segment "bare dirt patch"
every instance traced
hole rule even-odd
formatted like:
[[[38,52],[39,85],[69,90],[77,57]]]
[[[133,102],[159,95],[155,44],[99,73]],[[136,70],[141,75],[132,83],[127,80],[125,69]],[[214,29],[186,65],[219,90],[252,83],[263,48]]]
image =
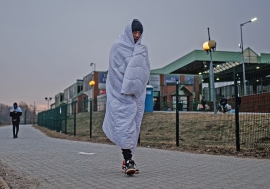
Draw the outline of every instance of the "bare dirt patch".
[[[11,169],[0,160],[0,177],[4,178],[2,179],[4,180],[0,179],[0,189],[5,189],[9,188],[14,189],[29,189],[36,188],[39,186],[39,182],[35,179],[31,178],[26,175],[20,174],[16,172],[17,171]]]

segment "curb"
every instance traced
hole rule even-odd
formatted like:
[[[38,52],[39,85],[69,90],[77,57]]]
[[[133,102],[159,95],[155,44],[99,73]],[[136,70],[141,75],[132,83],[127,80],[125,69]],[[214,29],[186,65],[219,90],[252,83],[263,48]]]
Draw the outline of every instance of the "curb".
[[[0,189],[10,189],[10,188],[2,177],[0,175]]]

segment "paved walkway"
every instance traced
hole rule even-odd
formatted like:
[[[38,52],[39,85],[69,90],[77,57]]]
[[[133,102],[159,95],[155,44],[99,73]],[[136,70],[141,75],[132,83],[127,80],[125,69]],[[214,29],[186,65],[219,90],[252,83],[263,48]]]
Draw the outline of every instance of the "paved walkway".
[[[238,188],[270,189],[270,160],[263,160],[199,154],[194,154],[179,152],[145,148],[138,148],[134,158],[141,173],[132,177],[125,176],[120,170],[122,157],[120,149],[113,145],[98,144],[50,138],[46,136],[38,130],[28,125],[21,125],[18,139],[12,139],[12,126],[0,127],[0,159],[12,169],[21,174],[27,175],[31,178],[38,180],[41,185],[37,188],[56,189],[79,189],[84,188],[93,189],[142,188],[147,189],[154,188],[152,189],[164,188],[168,189],[179,188],[184,189],[188,188],[192,189],[199,188],[205,189]],[[78,154],[81,152],[89,153],[91,154]]]

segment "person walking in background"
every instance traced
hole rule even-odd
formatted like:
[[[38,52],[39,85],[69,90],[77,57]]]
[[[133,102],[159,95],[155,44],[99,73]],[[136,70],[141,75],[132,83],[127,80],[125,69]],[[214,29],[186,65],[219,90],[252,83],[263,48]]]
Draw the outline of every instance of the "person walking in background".
[[[21,114],[22,116],[22,111],[20,107],[18,107],[16,102],[15,102],[10,110],[10,115],[13,127],[13,138],[18,138],[19,127],[20,119]]]
[[[203,107],[204,112],[206,110],[206,106],[204,105],[206,105],[206,101],[204,96],[202,96],[201,103]]]
[[[146,95],[146,86],[150,76],[150,65],[148,57],[148,51],[146,46],[141,44],[142,35],[143,31],[143,27],[140,21],[134,18],[126,27],[124,32],[116,39],[111,48],[109,60],[109,68],[106,83],[106,91],[107,97],[106,112],[102,128],[107,137],[114,143],[121,148],[124,160],[122,162],[122,171],[129,175],[135,173],[139,173],[139,170],[135,168],[135,163],[132,157],[134,155],[138,140],[142,118],[144,113],[144,107]]]
[[[223,113],[227,112],[226,111],[226,108],[227,100],[224,96],[224,94],[220,100],[220,105],[221,105],[223,109]]]

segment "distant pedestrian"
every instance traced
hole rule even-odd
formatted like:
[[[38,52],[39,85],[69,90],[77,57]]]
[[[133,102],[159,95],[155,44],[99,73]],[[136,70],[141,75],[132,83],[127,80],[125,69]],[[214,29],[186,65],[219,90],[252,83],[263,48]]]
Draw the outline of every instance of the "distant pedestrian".
[[[224,96],[224,94],[220,100],[220,104],[223,108],[223,113],[227,112],[226,111],[226,108],[227,100]]]
[[[132,157],[136,149],[140,131],[141,123],[144,112],[144,106],[146,95],[146,87],[150,74],[150,64],[148,58],[148,51],[146,46],[141,44],[141,42],[143,31],[143,27],[140,21],[136,19],[134,19],[126,26],[125,31],[116,39],[111,48],[109,60],[109,68],[106,83],[106,91],[107,97],[106,112],[102,128],[107,137],[114,143],[122,149],[123,160],[122,163],[122,171],[129,175],[139,173],[139,170],[135,167],[135,163]]]
[[[204,96],[202,96],[201,103],[203,107],[204,112],[206,110],[206,106],[204,105],[206,105],[206,101]]]
[[[19,127],[20,119],[21,114],[22,116],[22,111],[20,107],[19,108],[16,102],[15,102],[10,110],[10,114],[11,120],[13,127],[13,136],[14,140],[16,138],[18,138]]]

